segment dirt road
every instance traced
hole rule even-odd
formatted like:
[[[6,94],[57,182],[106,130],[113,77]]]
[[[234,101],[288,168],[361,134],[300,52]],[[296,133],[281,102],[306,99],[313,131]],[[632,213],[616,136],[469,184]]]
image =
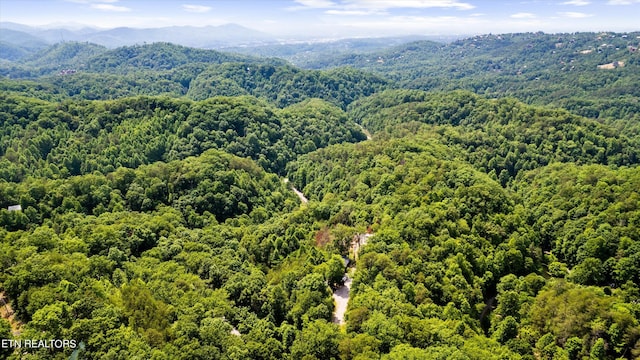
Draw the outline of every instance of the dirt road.
[[[352,279],[348,271],[345,274],[345,280],[344,284],[336,289],[333,294],[333,298],[335,303],[334,313],[332,319],[334,323],[341,325],[345,324],[345,316],[349,301]],[[365,245],[369,238],[374,235],[370,233],[366,233],[364,234],[358,234],[353,237],[350,248],[350,252],[352,252],[355,259],[357,259],[360,248]],[[350,271],[351,273],[355,273],[355,265]]]
[[[302,192],[295,188],[296,187],[291,186],[291,188],[293,191],[299,198],[303,204],[307,204],[308,202],[308,200]],[[290,179],[286,178],[282,181],[286,184],[288,184]]]

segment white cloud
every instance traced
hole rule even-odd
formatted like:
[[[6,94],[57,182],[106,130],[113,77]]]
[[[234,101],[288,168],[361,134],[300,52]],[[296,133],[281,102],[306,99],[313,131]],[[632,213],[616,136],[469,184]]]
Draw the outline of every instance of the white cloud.
[[[532,13],[522,12],[518,12],[520,13],[516,13],[509,16],[512,18],[519,19],[532,19],[536,18],[536,15]]]
[[[195,13],[204,13],[209,12],[212,8],[208,6],[198,5],[183,4],[182,7],[184,11]]]
[[[120,0],[65,0],[68,2],[84,4],[104,3],[116,3]]]
[[[434,17],[418,16],[394,16],[391,20],[396,23],[400,24],[405,23],[423,24],[434,23],[447,23],[453,21],[463,21],[462,18],[447,16]]]
[[[583,6],[589,5],[590,3],[590,1],[582,0],[571,0],[561,3],[564,5]]]
[[[401,8],[454,8],[460,10],[470,10],[475,8],[474,5],[456,0],[378,0],[374,1],[368,0],[345,0],[343,3],[348,7],[384,9]]]
[[[340,0],[339,2],[326,0],[293,0],[301,6],[289,8],[291,10],[299,10],[311,8],[316,9],[329,9],[328,14],[341,15],[350,14],[354,15],[375,14],[383,13],[390,9],[397,9],[402,8],[409,9],[444,8],[450,8],[458,10],[470,10],[476,7],[469,3],[456,0],[359,0]]]
[[[131,11],[131,9],[127,7],[121,6],[117,6],[112,4],[106,3],[93,3],[92,5],[91,3],[91,8],[103,11],[123,12],[127,12]]]
[[[127,12],[131,11],[131,8],[121,6],[113,5],[119,2],[119,0],[65,0],[65,1],[73,3],[90,5],[89,6],[94,9],[104,11],[123,12]]]
[[[327,8],[332,7],[336,5],[333,1],[325,0],[293,0],[297,3],[303,6],[303,7],[314,8]]]
[[[367,10],[339,10],[335,9],[333,10],[329,10],[325,11],[325,14],[332,15],[355,16],[381,15],[383,15],[387,13],[383,11]]]
[[[560,12],[559,14],[564,17],[568,18],[572,18],[576,19],[581,18],[586,18],[591,17],[594,15],[578,12]]]

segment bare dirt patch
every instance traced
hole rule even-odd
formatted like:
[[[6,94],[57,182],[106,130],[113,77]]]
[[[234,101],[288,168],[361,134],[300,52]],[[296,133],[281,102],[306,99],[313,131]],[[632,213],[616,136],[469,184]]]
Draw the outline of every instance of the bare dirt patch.
[[[19,336],[21,332],[21,329],[24,324],[15,318],[15,313],[10,304],[7,297],[6,297],[4,292],[0,292],[0,316],[5,319],[7,319],[11,327],[12,332],[14,336]]]
[[[614,69],[625,66],[625,63],[622,61],[617,61],[610,63],[606,64],[598,65],[598,69]]]
[[[322,248],[324,247],[330,242],[331,238],[329,229],[326,227],[324,227],[318,231],[315,235],[315,243],[317,247]]]

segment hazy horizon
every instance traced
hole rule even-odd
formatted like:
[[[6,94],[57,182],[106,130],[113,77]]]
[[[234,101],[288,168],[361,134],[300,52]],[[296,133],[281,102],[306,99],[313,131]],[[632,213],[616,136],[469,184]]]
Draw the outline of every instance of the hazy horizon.
[[[585,0],[555,1],[518,1],[398,0],[340,0],[198,1],[194,0],[155,2],[147,0],[31,0],[23,1],[5,0],[0,3],[0,21],[43,27],[88,27],[107,29],[122,27],[139,28],[155,28],[175,26],[214,26],[236,24],[272,35],[291,38],[320,37],[332,38],[419,35],[469,35],[487,33],[531,32],[540,31],[551,33],[585,31],[638,31],[635,14],[640,13],[640,0],[589,1]]]

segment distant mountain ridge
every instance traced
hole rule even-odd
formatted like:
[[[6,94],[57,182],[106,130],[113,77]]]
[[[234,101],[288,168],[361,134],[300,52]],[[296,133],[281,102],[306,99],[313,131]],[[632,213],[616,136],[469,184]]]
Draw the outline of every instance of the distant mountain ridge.
[[[286,64],[285,60],[275,59],[268,59],[237,54],[226,53],[211,49],[194,48],[165,42],[159,42],[148,44],[127,46],[111,49],[93,43],[69,41],[55,44],[38,51],[31,52],[22,58],[0,64],[0,76],[15,79],[34,79],[42,76],[61,75],[67,71],[98,74],[129,74],[145,70],[155,72],[171,70],[183,66],[190,66],[189,74],[193,71],[197,73],[210,64],[218,64],[227,62],[260,63],[280,65]]]
[[[274,35],[262,32],[233,23],[217,26],[198,27],[194,26],[177,26],[154,28],[137,28],[121,27],[109,29],[92,28],[81,25],[74,26],[64,25],[49,27],[36,27],[10,22],[0,22],[0,59],[15,61],[26,57],[53,44],[68,42],[91,43],[111,48],[162,42],[197,48],[215,49],[262,57],[280,57],[302,67],[313,68],[307,64],[316,64],[329,55],[341,57],[352,52],[362,52],[381,51],[390,47],[413,41],[428,40],[445,43],[457,40],[461,36],[427,36],[419,35],[388,37],[358,38],[339,39],[301,38],[282,39]]]
[[[24,32],[10,29],[0,28],[0,59],[3,59],[13,61],[24,57],[35,51],[42,49],[49,45],[47,42],[40,38]]]
[[[196,27],[192,26],[178,26],[154,28],[136,28],[122,27],[110,29],[101,29],[86,27],[78,29],[68,29],[63,27],[55,28],[44,28],[28,26],[9,22],[0,22],[0,36],[3,42],[19,46],[21,38],[30,37],[45,44],[52,44],[64,41],[90,42],[112,48],[123,46],[157,42],[170,42],[192,47],[207,48],[256,44],[260,44],[275,39],[272,35],[235,24],[228,24],[217,26]]]

